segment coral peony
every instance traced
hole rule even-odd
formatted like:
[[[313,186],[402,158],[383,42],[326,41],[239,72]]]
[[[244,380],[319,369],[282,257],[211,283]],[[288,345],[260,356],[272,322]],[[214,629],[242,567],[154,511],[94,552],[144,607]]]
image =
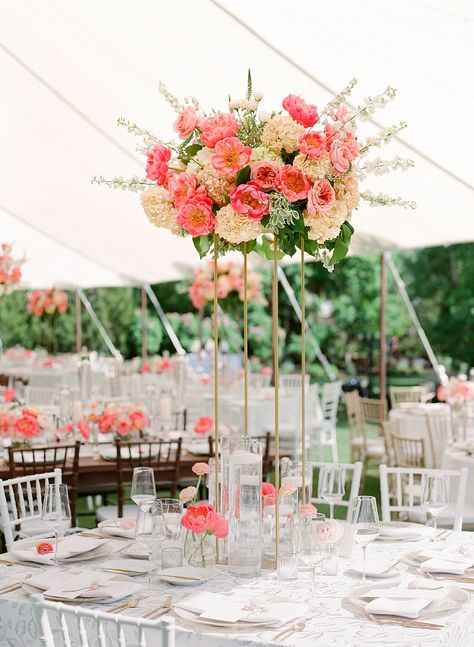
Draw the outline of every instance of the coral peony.
[[[17,419],[14,424],[14,428],[15,432],[27,438],[35,437],[40,431],[40,426],[35,416],[25,410],[22,416]]]
[[[300,137],[299,144],[300,142],[300,149],[301,153],[307,155],[312,158],[317,159],[326,153],[327,148],[326,144],[326,140],[320,133],[314,132],[308,132]]]
[[[214,148],[218,142],[226,138],[234,137],[238,130],[239,125],[235,118],[231,114],[225,113],[221,113],[214,116],[199,121],[198,126],[201,130],[201,139],[205,146],[209,148]]]
[[[208,416],[203,416],[199,418],[194,427],[194,432],[198,434],[206,434],[212,430],[213,426],[213,419]]]
[[[294,94],[290,94],[283,100],[282,105],[284,108],[296,122],[307,128],[314,126],[318,119],[318,114],[317,107],[311,104],[307,104],[302,98]]]
[[[211,163],[221,176],[235,176],[239,170],[249,163],[252,147],[244,145],[237,137],[229,137],[218,142],[215,147],[215,153],[211,158]]]
[[[302,171],[290,165],[284,165],[281,171],[278,188],[288,199],[291,202],[302,200],[306,198],[311,187],[310,183]]]
[[[167,162],[170,160],[171,154],[171,150],[162,145],[158,144],[149,151],[147,153],[146,178],[156,181],[159,186],[165,183],[167,174],[169,169]]]
[[[179,114],[174,124],[174,129],[178,134],[181,139],[185,139],[192,133],[195,128],[197,124],[198,118],[195,110],[193,107],[189,106]]]
[[[176,208],[182,206],[190,198],[195,194],[198,182],[196,176],[192,173],[185,172],[183,173],[173,173],[169,179],[167,187],[171,198],[173,201]],[[204,188],[204,198],[206,193]]]
[[[235,212],[246,215],[255,220],[259,221],[264,215],[268,214],[270,202],[268,195],[261,190],[256,182],[248,182],[250,183],[240,185],[233,190],[230,196],[231,205]]]
[[[179,225],[193,236],[205,235],[214,231],[215,223],[215,217],[211,209],[212,203],[210,199],[198,196],[189,199],[179,210],[177,221]]]
[[[330,210],[335,201],[335,193],[334,189],[326,179],[320,179],[312,187],[308,194],[308,200],[307,207],[309,216],[313,216],[317,213],[323,213]]]
[[[200,534],[206,532],[220,538],[226,537],[228,533],[228,522],[216,512],[214,506],[207,504],[190,505],[186,510],[181,522],[182,526],[196,534]]]
[[[282,165],[274,161],[264,160],[253,163],[251,170],[250,179],[258,185],[263,190],[275,189],[278,184],[280,172]]]

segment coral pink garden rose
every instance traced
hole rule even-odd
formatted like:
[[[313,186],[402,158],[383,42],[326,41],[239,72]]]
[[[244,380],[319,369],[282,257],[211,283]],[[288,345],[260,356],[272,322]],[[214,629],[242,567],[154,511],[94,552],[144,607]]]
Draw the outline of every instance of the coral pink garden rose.
[[[234,137],[238,130],[239,126],[235,118],[230,113],[221,113],[206,119],[199,120],[198,126],[201,130],[201,139],[205,146],[212,149],[217,143],[225,138]]]
[[[281,171],[278,189],[288,198],[290,202],[306,199],[306,198],[311,187],[311,185],[307,178],[301,170],[289,165],[284,165]]]
[[[191,197],[179,210],[177,220],[179,225],[193,236],[205,235],[214,231],[215,225],[215,216],[211,209],[212,201],[208,198],[203,198],[199,196]]]
[[[239,170],[248,164],[252,150],[250,146],[246,146],[236,137],[230,137],[217,142],[215,148],[215,154],[211,156],[211,163],[221,176],[235,176]]]
[[[49,542],[39,542],[41,543],[37,544],[36,549],[37,553],[41,555],[45,555],[53,552],[53,545]]]
[[[282,165],[276,162],[264,160],[254,163],[251,170],[250,179],[256,183],[263,190],[275,189],[278,184],[280,172]]]
[[[193,465],[191,469],[193,473],[199,476],[205,475],[210,473],[210,468],[208,464],[203,462],[198,462]]]
[[[334,168],[338,174],[345,174],[349,169],[352,155],[349,148],[344,141],[338,139],[334,139],[331,144],[329,153],[331,162]]]
[[[256,182],[248,182],[250,183],[240,185],[233,190],[230,195],[230,200],[232,208],[238,213],[249,216],[251,219],[259,221],[265,215],[269,213],[269,209],[270,203],[268,195],[261,190]]]
[[[282,102],[283,107],[290,115],[294,120],[306,128],[314,126],[314,125],[318,119],[318,114],[317,107],[311,104],[307,104],[302,98],[294,94],[290,94]]]
[[[147,152],[146,177],[151,180],[156,181],[158,185],[164,184],[167,178],[167,174],[169,169],[167,162],[170,160],[171,154],[171,150],[160,144],[155,146],[149,151]]]
[[[193,107],[188,107],[179,114],[174,124],[174,129],[178,134],[181,139],[185,139],[192,133],[196,126],[198,120],[196,112]]]
[[[335,201],[335,191],[329,182],[323,178],[316,182],[308,193],[308,204],[307,206],[309,215],[313,216],[320,213],[325,213],[331,209]]]
[[[194,432],[198,434],[207,434],[213,427],[213,419],[208,416],[201,416],[194,427]]]
[[[327,148],[326,143],[326,139],[319,133],[314,132],[310,132],[301,136],[299,140],[300,148],[301,153],[309,156],[312,158],[317,159],[322,156],[326,152]]]

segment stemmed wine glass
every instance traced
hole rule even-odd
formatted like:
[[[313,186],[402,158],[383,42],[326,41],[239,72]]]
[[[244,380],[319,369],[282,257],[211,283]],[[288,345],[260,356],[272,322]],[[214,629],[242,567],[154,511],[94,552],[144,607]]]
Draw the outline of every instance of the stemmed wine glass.
[[[134,469],[131,490],[131,498],[138,507],[142,510],[150,509],[156,498],[156,489],[153,469],[150,467],[138,467]]]
[[[369,496],[357,496],[352,500],[349,511],[348,519],[355,531],[354,540],[361,545],[363,550],[363,558],[362,581],[366,581],[366,566],[367,546],[370,542],[375,540],[380,533],[379,520],[376,501],[375,497]]]
[[[70,527],[71,519],[71,513],[67,485],[63,484],[48,484],[45,490],[41,517],[43,521],[53,528],[55,539],[54,564],[58,568],[58,542],[60,533],[63,534],[64,530]]]
[[[334,505],[341,501],[345,493],[345,479],[344,470],[340,464],[327,464],[322,466],[319,477],[318,492],[318,497],[329,502],[330,518],[333,519],[334,515]]]
[[[421,504],[431,515],[433,519],[433,524],[435,533],[433,539],[435,542],[437,533],[437,519],[439,515],[449,504],[448,489],[448,483],[446,475],[427,475],[423,484],[421,499]]]
[[[314,590],[316,567],[322,562],[322,557],[320,543],[318,539],[317,525],[325,521],[325,515],[321,513],[315,513],[312,518],[304,517],[301,519],[298,546],[298,557],[299,561],[303,566],[307,566],[311,568],[312,580],[312,593],[314,596]]]
[[[152,588],[152,562],[153,550],[156,544],[162,542],[166,537],[166,532],[161,504],[158,500],[156,500],[146,508],[139,508],[137,515],[135,531],[135,540],[147,551],[148,557],[148,586],[150,592]]]

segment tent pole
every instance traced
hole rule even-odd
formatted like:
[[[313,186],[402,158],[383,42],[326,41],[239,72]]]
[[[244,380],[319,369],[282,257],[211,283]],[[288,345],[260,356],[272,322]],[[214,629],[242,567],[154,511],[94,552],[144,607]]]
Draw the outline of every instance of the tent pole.
[[[380,256],[380,347],[379,370],[379,382],[380,398],[382,401],[386,400],[387,363],[386,332],[386,311],[387,291],[386,268],[386,261],[385,254],[383,251]]]
[[[81,299],[78,291],[76,288],[75,293],[75,320],[76,342],[76,353],[79,354],[81,353],[82,345],[82,336],[81,313]]]
[[[185,355],[186,353],[168,319],[156,295],[149,284],[145,283],[143,287],[146,292],[160,319],[162,324],[166,331],[176,351],[180,355]]]
[[[122,361],[123,357],[119,351],[114,345],[110,337],[104,327],[100,321],[91,304],[89,300],[82,289],[83,288],[76,288],[77,292],[79,295],[81,301],[93,322],[97,328],[108,348],[111,353],[115,359]]]
[[[310,344],[312,345],[318,359],[325,370],[330,380],[331,381],[335,381],[337,377],[325,355],[324,355],[316,338],[312,332],[307,321],[305,321],[306,334]],[[302,312],[301,307],[282,267],[278,266],[278,276],[281,284],[300,322],[302,321]]]
[[[441,383],[446,383],[448,379],[445,371],[439,363],[423,328],[421,324],[408,294],[404,283],[392,258],[391,254],[387,253],[387,264],[390,270],[402,300],[415,327],[433,368]]]
[[[145,289],[142,285],[141,292],[141,340],[142,360],[146,361],[148,355],[147,338],[147,294]]]

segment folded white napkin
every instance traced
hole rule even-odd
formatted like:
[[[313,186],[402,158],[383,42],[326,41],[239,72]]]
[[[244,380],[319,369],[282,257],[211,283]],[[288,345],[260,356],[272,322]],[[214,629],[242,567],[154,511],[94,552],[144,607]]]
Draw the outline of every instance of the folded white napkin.
[[[372,558],[367,560],[366,567],[366,575],[370,577],[373,576],[377,576],[385,573],[389,573],[396,564],[397,560],[392,559],[388,558]],[[364,567],[362,562],[358,561],[351,566],[351,570],[358,573],[362,572]]]
[[[135,523],[133,519],[119,519],[117,520],[111,520],[104,523],[100,525],[100,528],[98,528],[98,532],[102,532],[112,536],[122,537],[124,538],[133,539],[135,534]],[[133,527],[128,528],[126,522],[133,523]]]
[[[420,525],[420,529],[414,526],[390,526],[381,524],[379,527],[380,531],[379,536],[385,538],[404,539],[417,536],[424,534],[425,527]]]
[[[459,575],[466,575],[466,570],[472,566],[472,561],[455,561],[438,557],[425,560],[420,566],[420,571],[431,573],[443,573]]]
[[[430,600],[424,599],[415,599],[411,598],[407,599],[395,599],[381,597],[383,598],[377,598],[365,605],[365,611],[370,614],[387,615],[392,615],[414,619],[419,617],[420,611],[430,604]]]
[[[95,549],[109,540],[75,535],[69,535],[59,541],[58,548],[58,559],[64,560],[81,555]],[[17,548],[13,545],[9,552],[17,561],[29,561],[47,565],[54,563],[54,552],[42,555],[38,553],[36,547],[42,540],[38,539],[38,542],[29,547],[22,548],[21,546]],[[54,539],[51,542],[54,550]]]

